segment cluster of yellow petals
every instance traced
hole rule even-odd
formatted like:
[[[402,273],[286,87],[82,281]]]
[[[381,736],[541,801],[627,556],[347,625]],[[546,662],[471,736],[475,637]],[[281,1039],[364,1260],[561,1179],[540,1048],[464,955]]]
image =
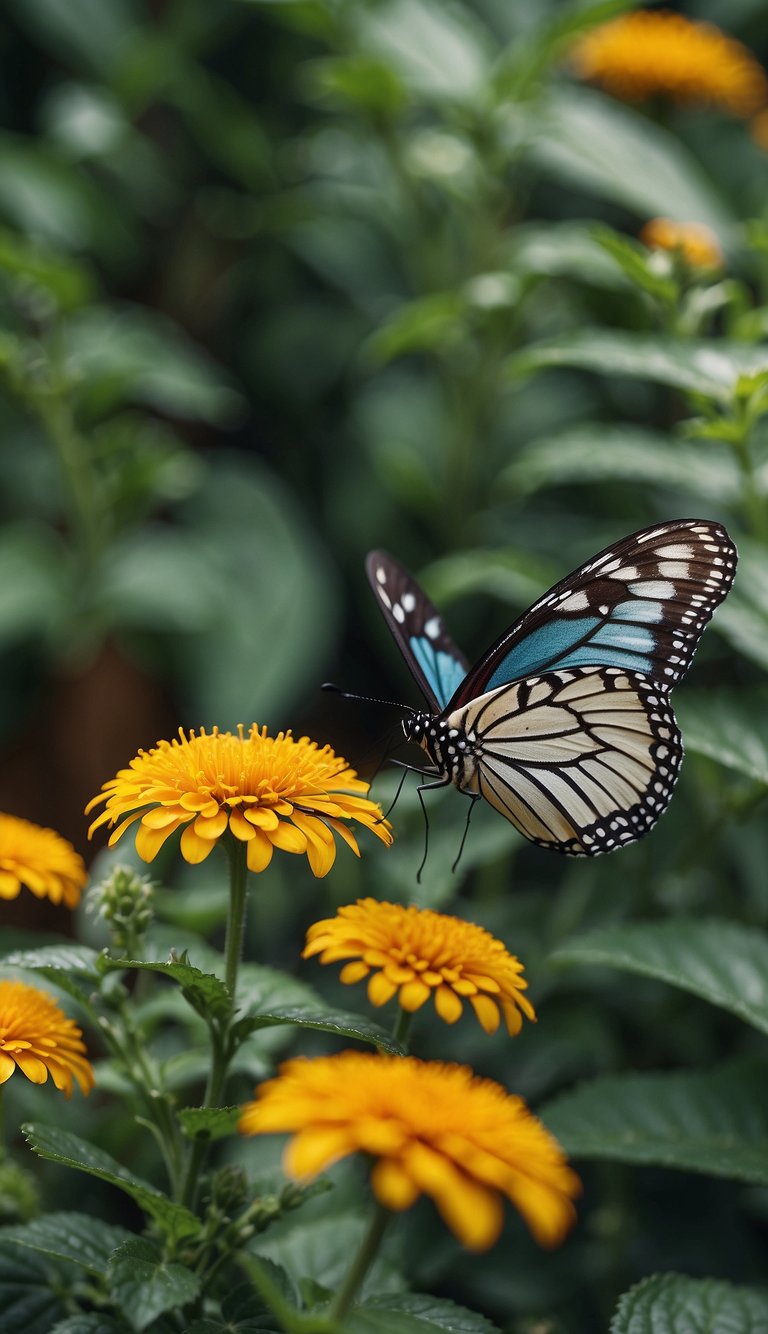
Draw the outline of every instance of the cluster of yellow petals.
[[[67,1099],[71,1096],[74,1077],[83,1094],[87,1094],[94,1085],[93,1070],[85,1055],[86,1050],[79,1027],[65,1015],[53,998],[43,991],[19,981],[0,979],[0,1085],[6,1082],[18,1067],[31,1082],[43,1085],[50,1074],[57,1089],[63,1090]]]
[[[677,252],[691,268],[717,269],[723,266],[724,258],[718,239],[710,229],[703,224],[692,222],[681,222],[668,218],[658,217],[647,221],[640,233],[640,239],[648,248]]]
[[[711,105],[738,117],[749,118],[768,103],[768,80],[761,65],[744,45],[707,22],[694,22],[683,15],[668,10],[637,10],[598,26],[579,38],[570,52],[570,65],[577,76],[595,83],[622,100],[637,103],[662,94],[681,104]]]
[[[88,804],[87,812],[103,801],[106,807],[90,828],[89,837],[102,824],[117,825],[108,839],[111,847],[135,821],[140,820],[135,847],[144,861],[151,862],[170,835],[183,826],[180,851],[188,863],[201,863],[227,833],[246,845],[248,868],[257,873],[267,868],[275,849],[305,855],[315,876],[325,876],[335,860],[335,833],[359,856],[358,844],[344,820],[357,820],[389,846],[393,837],[378,805],[366,798],[368,786],[328,745],[322,748],[305,736],[295,740],[289,731],[270,738],[266,729],[253,724],[248,732],[191,732],[171,742],[161,741],[149,751],[142,751]]]
[[[87,879],[87,873],[83,861],[71,844],[55,831],[14,816],[0,813],[0,899],[10,900],[17,897],[23,884],[38,898],[48,898],[55,904],[63,903],[71,909],[77,906]]]
[[[396,994],[401,1008],[413,1013],[433,996],[438,1015],[447,1023],[455,1023],[462,1015],[464,998],[468,1000],[485,1032],[492,1033],[499,1027],[501,1009],[509,1034],[517,1034],[522,1024],[522,1014],[535,1021],[534,1009],[523,993],[527,986],[520,962],[506,950],[504,945],[481,926],[433,911],[366,898],[339,909],[337,917],[318,921],[309,928],[303,958],[319,955],[323,965],[348,960],[340,975],[342,983],[352,984],[368,977],[368,998],[376,1006],[382,1006]]]
[[[546,1246],[558,1245],[576,1218],[572,1199],[579,1193],[580,1181],[568,1166],[559,1145],[522,1101],[491,1080],[475,1077],[469,1067],[349,1051],[313,1060],[293,1059],[282,1066],[277,1076],[256,1090],[256,1101],[246,1104],[238,1127],[244,1135],[286,1131],[294,1134],[286,1149],[285,1169],[294,1180],[310,1178],[351,1153],[361,1151],[375,1159],[371,1186],[379,1201],[391,1211],[405,1210],[423,1193],[432,1198],[446,1223],[469,1250],[481,1251],[494,1244],[502,1228],[504,1195],[515,1205],[538,1242]]]

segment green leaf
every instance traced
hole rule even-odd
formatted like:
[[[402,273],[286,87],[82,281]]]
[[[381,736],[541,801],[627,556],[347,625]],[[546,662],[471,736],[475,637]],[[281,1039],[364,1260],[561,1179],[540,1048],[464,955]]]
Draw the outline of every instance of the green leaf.
[[[110,1264],[110,1285],[118,1306],[122,1309],[134,1330],[142,1331],[159,1315],[194,1300],[200,1293],[200,1277],[182,1265],[161,1260],[159,1248],[145,1239],[134,1239],[124,1244],[113,1254]]]
[[[0,228],[0,270],[27,283],[32,283],[46,293],[60,309],[65,311],[77,307],[94,296],[94,283],[88,270],[73,258],[60,255],[55,251],[39,247],[5,228]]]
[[[94,985],[98,985],[102,975],[98,965],[100,957],[99,952],[86,946],[63,943],[33,949],[13,951],[2,959],[3,964],[32,971],[38,971],[55,980],[55,973],[61,971],[85,978]]]
[[[56,1322],[66,1315],[66,1309],[46,1267],[35,1256],[19,1250],[16,1246],[0,1244],[0,1318],[2,1322],[2,1334],[49,1334]]]
[[[609,966],[661,980],[691,993],[735,1014],[764,1033],[768,1033],[768,935],[756,928],[714,919],[704,921],[678,919],[672,921],[628,924],[599,929],[556,950],[551,957],[554,963]]]
[[[392,1054],[399,1055],[405,1050],[380,1026],[357,1015],[340,1011],[317,1011],[308,1007],[296,1006],[250,1016],[236,1024],[237,1032],[244,1037],[251,1032],[274,1026],[289,1025],[330,1033],[341,1038],[365,1042],[379,1047]]]
[[[364,1210],[340,1210],[334,1200],[335,1191],[326,1196],[329,1205],[311,1217],[302,1212],[290,1220],[290,1227],[259,1236],[253,1248],[260,1265],[266,1258],[285,1270],[292,1282],[299,1287],[308,1279],[319,1283],[326,1291],[335,1289],[341,1284],[349,1269],[350,1255],[356,1254],[360,1244],[361,1230],[368,1220]],[[403,1286],[401,1277],[384,1250],[379,1252],[364,1284],[367,1290],[379,1293]]]
[[[731,593],[728,600],[719,608],[714,624],[718,632],[739,652],[759,666],[768,669],[768,615],[762,607],[753,605],[743,597],[738,586]]]
[[[536,107],[536,140],[530,152],[534,162],[556,178],[615,201],[633,210],[642,220],[659,215],[685,221],[695,219],[709,226],[724,240],[734,225],[734,216],[678,137],[655,124],[650,118],[600,94],[587,89],[560,86],[544,108]]]
[[[575,279],[581,284],[588,284],[602,288],[628,290],[629,285],[625,276],[598,243],[592,226],[584,223],[538,221],[534,224],[522,224],[514,230],[507,253],[510,266],[517,274],[547,277],[566,277]]]
[[[237,419],[244,403],[239,393],[227,382],[224,373],[169,320],[153,314],[148,308],[116,305],[91,306],[72,317],[68,323],[66,343],[67,372],[96,408],[104,409],[124,403],[138,403],[186,420],[198,419],[221,425]]]
[[[768,716],[768,691],[755,687],[741,691],[685,692],[676,703],[675,709],[682,732],[686,749],[712,758],[725,767],[768,785],[768,738],[755,727],[755,719]]]
[[[429,351],[437,352],[451,346],[461,339],[465,332],[461,318],[465,303],[456,292],[434,294],[400,306],[376,331],[369,340],[367,348],[372,357],[381,364],[385,364],[401,356]]]
[[[180,985],[183,993],[195,1010],[203,1016],[222,1017],[229,1013],[230,1005],[230,996],[226,984],[213,974],[206,973],[183,960],[168,963],[127,960],[111,960],[109,965],[115,969],[131,969],[155,972],[171,978]]]
[[[654,270],[651,262],[651,254],[646,247],[606,227],[595,226],[593,233],[596,241],[614,260],[622,272],[636,287],[654,297],[671,304],[676,301],[679,295],[678,285],[672,278],[663,276]]]
[[[480,96],[489,74],[490,62],[486,32],[468,8],[448,9],[443,5],[424,0],[389,0],[374,7],[358,7],[355,12],[358,28],[358,42],[362,51],[382,61],[397,73],[405,85],[428,100],[454,100]]]
[[[374,1297],[354,1310],[345,1321],[345,1327],[352,1334],[391,1334],[395,1328],[398,1334],[425,1334],[429,1331],[440,1330],[449,1331],[453,1334],[495,1334],[498,1327],[485,1317],[449,1301],[424,1294],[395,1293]]]
[[[622,1296],[610,1326],[610,1334],[676,1334],[712,1334],[716,1331],[733,1334],[764,1334],[768,1327],[768,1290],[739,1286],[711,1278],[696,1278],[667,1272],[646,1278]]]
[[[196,1234],[200,1226],[194,1215],[181,1205],[175,1204],[153,1186],[131,1173],[108,1154],[70,1132],[42,1125],[27,1123],[20,1128],[33,1151],[43,1158],[83,1171],[119,1188],[127,1194],[173,1239],[179,1239]]]
[[[610,376],[626,376],[651,380],[675,386],[682,391],[727,404],[734,399],[739,377],[768,369],[768,351],[763,347],[732,341],[683,339],[668,335],[638,335],[617,330],[596,329],[579,330],[533,345],[513,355],[508,362],[510,373],[516,377],[526,377],[539,370],[555,366],[572,366]]]
[[[101,988],[102,974],[97,964],[101,956],[96,951],[84,946],[62,944],[42,947],[36,949],[14,951],[2,960],[5,965],[30,971],[46,979],[71,996],[87,1009],[91,1009],[89,999],[92,992]]]
[[[104,1314],[79,1314],[68,1318],[58,1323],[51,1329],[50,1334],[124,1334],[128,1327],[121,1321]]]
[[[111,1251],[134,1235],[125,1228],[77,1212],[53,1212],[23,1225],[5,1228],[0,1231],[0,1243],[9,1242],[46,1254],[50,1258],[74,1262],[95,1275],[105,1277]]]
[[[230,1136],[236,1132],[238,1121],[243,1111],[240,1106],[218,1108],[202,1107],[192,1107],[181,1109],[178,1113],[178,1118],[184,1133],[191,1139],[209,1142]]]
[[[566,486],[606,481],[629,481],[653,487],[668,486],[713,502],[727,504],[738,500],[741,490],[740,474],[735,459],[720,446],[692,445],[661,434],[628,425],[616,427],[595,422],[532,443],[500,474],[496,484],[515,495],[527,495],[547,486]]]
[[[212,1317],[193,1323],[184,1334],[260,1334],[280,1334],[284,1327],[249,1282],[238,1286],[222,1300],[222,1318]],[[299,1304],[298,1293],[288,1276],[278,1265],[261,1258],[257,1262],[259,1275],[267,1279],[272,1289],[291,1307],[297,1308]]]
[[[335,640],[336,613],[335,572],[328,554],[314,535],[288,486],[255,461],[219,453],[204,486],[179,509],[179,518],[218,587],[227,589],[226,598],[219,597],[204,630],[188,640],[179,663],[180,685],[190,717],[215,718],[222,729],[253,718],[258,700],[257,722],[281,726],[288,710],[322,679],[322,658]]]
[[[732,1064],[703,1073],[635,1074],[595,1079],[556,1099],[539,1110],[540,1117],[572,1158],[603,1159],[635,1165],[653,1165],[739,1180],[768,1186],[768,1065],[757,1061]]]

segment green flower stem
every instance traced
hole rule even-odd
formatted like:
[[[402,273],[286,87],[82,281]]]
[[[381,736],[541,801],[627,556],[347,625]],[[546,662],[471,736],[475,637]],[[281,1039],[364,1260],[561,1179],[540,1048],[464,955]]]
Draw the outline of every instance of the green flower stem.
[[[226,845],[230,864],[230,899],[226,933],[225,958],[225,982],[231,996],[234,1010],[237,977],[242,950],[245,920],[247,877],[247,847],[245,843],[231,838]]]
[[[78,539],[80,555],[83,566],[89,573],[96,565],[104,544],[103,519],[85,442],[75,426],[69,406],[60,393],[52,389],[33,397],[33,406],[45,428],[56,453],[69,495],[73,529]]]
[[[203,1103],[203,1107],[216,1107],[220,1104],[229,1064],[233,1052],[230,1038],[235,1006],[237,978],[241,956],[246,914],[247,866],[247,846],[238,840],[231,839],[226,843],[230,872],[230,894],[225,946],[225,982],[230,994],[230,1012],[223,1021],[211,1024],[212,1059]],[[197,1140],[192,1147],[180,1196],[181,1202],[191,1208],[195,1207],[199,1178],[209,1147],[205,1140]]]
[[[118,1057],[145,1107],[149,1124],[154,1130],[164,1158],[172,1191],[177,1190],[183,1159],[183,1147],[178,1126],[167,1098],[163,1092],[158,1074],[147,1055],[141,1034],[135,1031],[128,1005],[121,998],[115,1006],[120,1028],[106,1020],[98,1025],[106,1043],[114,1055]]]
[[[397,1018],[393,1027],[392,1038],[403,1047],[407,1054],[409,1045],[408,1039],[413,1016],[410,1012],[400,1009]]]
[[[334,1320],[340,1322],[345,1316],[358,1293],[365,1278],[378,1252],[391,1216],[390,1212],[381,1204],[377,1204],[366,1233],[344,1281],[329,1309],[329,1316]]]

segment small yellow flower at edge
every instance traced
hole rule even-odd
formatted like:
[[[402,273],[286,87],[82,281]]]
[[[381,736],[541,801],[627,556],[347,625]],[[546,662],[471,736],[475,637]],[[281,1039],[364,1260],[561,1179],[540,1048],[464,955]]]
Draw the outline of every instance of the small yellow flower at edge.
[[[303,958],[319,955],[323,965],[349,960],[339,974],[342,982],[350,985],[368,977],[368,1000],[380,1007],[396,995],[402,1009],[415,1012],[432,997],[439,1016],[447,1023],[455,1023],[463,1013],[463,1000],[468,1000],[485,1032],[494,1033],[499,1026],[501,1010],[511,1036],[520,1031],[523,1014],[535,1021],[535,1011],[523,993],[527,986],[521,963],[507,951],[504,945],[481,926],[430,910],[408,907],[367,898],[339,909],[337,917],[318,921],[309,928]]]
[[[659,217],[650,220],[641,228],[640,241],[650,249],[678,252],[685,262],[692,268],[716,269],[723,267],[724,259],[717,237],[704,223],[682,222],[667,218]]]
[[[111,847],[135,821],[140,821],[135,848],[144,861],[152,861],[169,836],[182,827],[181,854],[188,863],[201,863],[227,833],[246,844],[248,868],[257,873],[267,868],[275,849],[306,855],[315,877],[325,876],[336,858],[335,833],[359,856],[357,841],[345,821],[356,820],[388,845],[392,842],[391,829],[377,804],[366,798],[369,786],[328,746],[321,748],[307,737],[293,738],[290,732],[268,737],[266,729],[253,725],[248,732],[183,733],[174,742],[161,741],[149,751],[142,751],[85,807],[88,813],[103,801],[106,807],[89,829],[89,837],[102,825],[115,826],[108,841]]]
[[[656,9],[631,12],[599,25],[582,35],[571,49],[569,59],[574,75],[599,85],[609,93],[628,102],[639,103],[661,94],[680,104],[714,106],[734,116],[748,118],[768,104],[768,79],[761,65],[744,45],[708,22],[696,22],[674,11]]]
[[[498,1239],[503,1222],[503,1196],[517,1208],[536,1240],[545,1247],[559,1244],[575,1221],[574,1199],[580,1192],[580,1180],[569,1167],[559,1145],[523,1102],[489,1079],[475,1077],[469,1067],[348,1051],[331,1056],[287,1061],[276,1076],[256,1090],[256,1101],[245,1105],[238,1127],[243,1134],[292,1133],[283,1161],[289,1177],[308,1180],[356,1150],[374,1159],[370,1185],[381,1204],[393,1211],[406,1210],[422,1193],[431,1196],[446,1224],[469,1250],[484,1251]]]
[[[11,815],[0,813],[0,899],[12,900],[19,895],[22,885],[27,887],[37,898],[47,898],[55,904],[63,903],[67,908],[76,908],[87,880],[87,872],[82,859],[71,844],[55,831]]]
[[[81,1031],[74,1021],[68,1018],[50,995],[24,982],[0,979],[0,1085],[6,1082],[17,1068],[34,1084],[44,1084],[50,1074],[57,1089],[62,1090],[67,1098],[71,1096],[74,1076],[83,1094],[87,1094],[94,1085],[93,1069],[87,1059]]]

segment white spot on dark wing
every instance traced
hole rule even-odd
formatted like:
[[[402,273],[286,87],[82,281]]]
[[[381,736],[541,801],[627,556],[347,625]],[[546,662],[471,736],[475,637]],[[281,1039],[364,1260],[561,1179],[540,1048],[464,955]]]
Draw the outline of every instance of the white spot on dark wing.
[[[436,639],[440,636],[441,630],[441,622],[439,617],[433,616],[424,624],[424,630],[427,636],[431,639]]]
[[[386,570],[384,566],[378,566],[376,570],[376,578],[379,583],[382,584],[386,583],[387,577]]]
[[[392,609],[393,616],[398,623],[402,624],[405,620],[405,613],[400,603],[395,603]]]
[[[401,598],[401,604],[404,610],[409,613],[414,610],[416,603],[416,598],[412,592],[404,592]]]

